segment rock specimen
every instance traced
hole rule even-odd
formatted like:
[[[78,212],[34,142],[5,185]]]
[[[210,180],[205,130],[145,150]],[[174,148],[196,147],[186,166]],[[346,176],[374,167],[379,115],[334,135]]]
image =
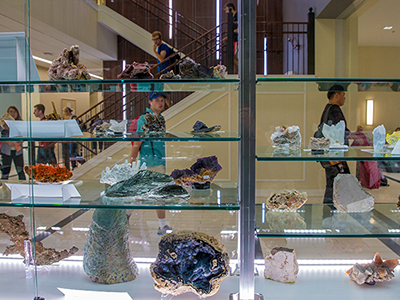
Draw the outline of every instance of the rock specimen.
[[[206,185],[207,183],[207,187],[203,186],[203,188],[209,188],[209,184],[210,184],[217,174],[223,168],[218,164],[218,160],[216,156],[198,158],[196,162],[188,169],[184,169],[182,170],[176,169],[172,172],[170,176],[174,179],[177,184],[198,189],[202,189],[202,185]]]
[[[314,150],[324,149],[328,149],[330,146],[330,139],[328,138],[323,138],[325,137],[320,138],[310,137],[309,146],[310,149],[316,149]]]
[[[217,131],[221,129],[221,125],[216,125],[211,127],[207,127],[206,124],[200,121],[195,121],[197,122],[193,125],[193,129],[192,133],[208,133]]]
[[[141,128],[144,132],[148,134],[151,133],[165,133],[166,128],[165,125],[165,120],[163,116],[149,113],[146,113],[144,117],[145,121]]]
[[[276,130],[270,137],[275,147],[297,147],[297,148],[301,146],[301,139],[300,130],[298,126],[292,126],[288,127],[282,126],[278,126],[274,129]]]
[[[335,207],[340,211],[345,212],[362,212],[371,211],[374,207],[374,196],[362,189],[361,185],[354,175],[350,174],[339,174],[334,178],[333,193],[333,198]]]
[[[360,264],[356,263],[353,267],[346,272],[349,276],[351,280],[355,281],[358,285],[364,284],[373,285],[377,282],[389,281],[394,278],[394,269],[400,262],[396,259],[391,259],[383,261],[379,253],[376,253],[372,262],[365,264]]]
[[[110,197],[130,197],[140,199],[150,199],[159,200],[171,198],[177,198],[188,199],[190,196],[184,188],[174,183],[174,180],[168,175],[148,170],[142,170],[127,180],[122,181],[109,187],[105,191],[105,196]]]
[[[106,167],[105,171],[102,171],[101,176],[100,183],[109,184],[109,185],[113,185],[118,182],[126,180],[135,175],[139,170],[143,170],[147,169],[146,165],[144,162],[140,167],[140,162],[132,162],[132,164],[128,163],[127,159],[123,164],[115,164],[111,170],[109,167]]]
[[[295,251],[296,250],[282,247],[277,247],[272,249],[270,255],[265,257],[265,263],[264,278],[285,283],[293,283],[296,281],[298,272],[298,265],[296,257]]]
[[[177,233],[166,234],[162,237],[159,246],[159,253],[155,262],[151,264],[150,269],[151,275],[155,282],[155,289],[164,294],[179,295],[188,292],[193,292],[202,298],[214,295],[218,291],[220,284],[229,273],[229,258],[223,245],[218,242],[215,238],[199,232],[185,231],[181,231]]]
[[[126,214],[126,210],[118,209],[96,209],[93,214],[92,221],[85,246],[83,262],[83,267],[86,274],[90,276],[91,280],[98,283],[111,284],[125,282],[133,280],[139,275],[138,269],[131,254],[128,241],[129,230],[128,220]]]
[[[53,61],[48,71],[49,80],[87,80],[91,78],[85,66],[79,63],[79,46],[75,45],[70,47],[70,50],[64,49],[61,53],[58,58]]]
[[[273,232],[283,232],[287,229],[306,229],[307,225],[303,218],[297,212],[287,211],[267,211],[265,216],[265,220],[269,227]]]
[[[99,137],[100,136],[104,136],[111,125],[111,124],[104,121],[99,125],[98,125],[93,129],[93,133],[94,135]]]
[[[161,75],[160,78],[161,79],[181,79],[181,76],[179,74],[175,75],[173,71],[173,70],[170,71]]]
[[[214,68],[209,68],[196,63],[194,60],[185,58],[179,64],[179,72],[182,78],[213,78],[214,76]]]
[[[218,65],[214,67],[214,78],[222,78],[222,79],[226,78],[227,73],[226,66],[222,65]]]
[[[398,199],[397,208],[400,209],[400,196],[399,194]]]
[[[41,182],[51,183],[62,182],[70,179],[73,174],[64,166],[55,166],[55,167],[42,164],[37,165],[25,166],[24,169],[25,173],[34,180]]]
[[[266,207],[271,210],[276,210],[281,209],[288,210],[292,211],[300,208],[307,200],[307,193],[305,192],[301,193],[295,190],[285,190],[280,193],[272,193],[266,202]]]
[[[0,232],[4,232],[10,236],[11,240],[14,244],[6,247],[5,252],[2,254],[6,256],[12,254],[19,254],[23,257],[25,257],[25,251],[24,242],[29,240],[32,244],[34,242],[29,239],[29,233],[26,231],[24,222],[22,220],[24,216],[23,215],[19,215],[15,217],[6,215],[5,213],[0,213]],[[78,248],[74,246],[68,251],[66,250],[59,252],[52,248],[45,248],[41,242],[35,242],[36,260],[36,265],[49,265],[59,261],[65,258],[69,257],[77,252]]]
[[[124,121],[119,122],[115,120],[110,120],[110,125],[108,129],[110,131],[117,133],[122,133],[126,130],[125,129],[127,123],[127,120],[122,120]]]
[[[153,76],[150,71],[150,66],[147,62],[141,63],[134,62],[131,64],[127,64],[125,70],[119,74],[118,73],[117,78],[122,79],[153,79]]]
[[[399,140],[400,138],[400,131],[396,131],[391,134],[386,134],[386,142],[390,145],[395,146]]]

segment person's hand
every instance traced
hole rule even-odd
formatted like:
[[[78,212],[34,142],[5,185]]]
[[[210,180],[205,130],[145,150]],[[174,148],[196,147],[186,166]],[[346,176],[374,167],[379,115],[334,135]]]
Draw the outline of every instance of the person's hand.
[[[157,45],[155,44],[153,44],[153,50],[155,53],[157,49]]]

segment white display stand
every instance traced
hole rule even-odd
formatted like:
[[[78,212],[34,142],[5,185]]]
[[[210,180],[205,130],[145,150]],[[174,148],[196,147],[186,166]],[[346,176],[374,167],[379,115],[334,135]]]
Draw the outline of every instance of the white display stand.
[[[81,198],[81,196],[73,184],[46,184],[40,185],[18,184],[14,184],[4,183],[10,189],[11,193],[11,201],[14,203],[21,203],[21,200],[25,201],[29,201],[32,196],[33,196],[34,202],[39,203],[35,200],[40,200],[40,202],[51,203],[62,203],[73,198]],[[32,194],[32,187],[33,189],[33,195]]]
[[[9,137],[21,137],[44,138],[58,138],[62,137],[83,136],[83,134],[76,120],[65,120],[43,121],[16,121],[4,120],[10,129],[9,133]]]

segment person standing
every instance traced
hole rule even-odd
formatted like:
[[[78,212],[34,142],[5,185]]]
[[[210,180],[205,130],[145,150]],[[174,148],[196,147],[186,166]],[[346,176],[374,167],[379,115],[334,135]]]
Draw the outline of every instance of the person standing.
[[[74,170],[77,166],[77,162],[76,158],[78,155],[77,147],[78,147],[77,143],[62,143],[62,149],[64,161],[64,165],[66,166],[68,170],[70,170],[72,165],[72,170]],[[64,107],[63,112],[64,115],[66,120],[71,120],[76,119],[77,115],[73,114],[73,110],[70,107],[66,106],[68,107]],[[71,165],[70,167],[70,163],[71,161]]]
[[[171,55],[168,45],[167,45],[162,41],[162,37],[161,32],[157,31],[156,31],[152,33],[153,49],[153,51],[157,58],[157,63],[161,63],[158,67],[158,72],[161,73],[159,72],[165,73],[169,71],[169,70],[162,72],[164,70],[169,66],[169,60],[165,59],[170,55]]]
[[[55,149],[55,143],[53,142],[39,142],[39,147],[37,153],[37,158],[36,163],[50,164],[54,166],[58,165],[57,164],[57,160],[55,154],[54,147]],[[33,114],[42,121],[46,121],[45,110],[45,106],[42,104],[38,104],[33,107],[35,108],[34,109]]]
[[[341,121],[345,121],[345,131],[344,136],[345,144],[348,145],[349,143],[347,138],[350,132],[347,126],[346,120],[342,111],[340,107],[342,107],[345,103],[345,92],[343,86],[339,85],[333,85],[329,90],[327,94],[328,102],[321,116],[320,124],[325,123],[325,119],[328,125],[335,125]],[[350,170],[348,166],[346,161],[331,161],[329,162],[323,162],[322,164],[325,170],[326,180],[326,187],[323,202],[329,204],[333,203],[333,188],[334,178],[340,173],[346,174],[350,174]]]
[[[11,169],[11,164],[13,160],[14,162],[15,168],[17,172],[19,180],[24,180],[26,179],[24,171],[24,164],[23,153],[22,142],[2,142],[1,148],[2,164],[3,164],[2,171],[2,175],[1,180],[8,180]],[[15,120],[22,120],[18,108],[14,106],[9,106],[6,112]],[[1,137],[9,137],[9,130],[5,129],[1,130]]]
[[[140,163],[146,163],[147,169],[155,172],[166,173],[165,152],[165,142],[160,142],[147,141],[143,142],[133,142],[129,162],[131,163],[136,161],[139,156]],[[164,110],[165,102],[167,98],[163,93],[152,92],[149,96],[149,107],[146,109],[146,113],[140,116],[137,123],[137,132],[143,132],[142,126],[145,122],[145,114],[155,114],[161,116],[161,112]],[[165,218],[165,210],[157,210],[157,215],[159,222],[158,235],[162,235],[172,230],[167,224]]]

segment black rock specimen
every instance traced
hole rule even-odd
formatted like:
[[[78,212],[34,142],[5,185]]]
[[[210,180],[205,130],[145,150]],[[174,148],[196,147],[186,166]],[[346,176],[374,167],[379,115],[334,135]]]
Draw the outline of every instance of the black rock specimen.
[[[196,63],[194,60],[190,59],[183,59],[179,64],[179,72],[182,78],[214,78],[214,68],[212,67],[209,68],[205,66]]]
[[[229,272],[229,257],[225,251],[225,247],[221,244],[213,237],[203,233],[188,231],[182,231],[177,233],[169,234],[164,235],[159,244],[159,253],[156,260],[150,267],[151,275],[155,281],[155,288],[159,291],[165,294],[179,295],[188,292],[192,292],[201,297],[211,296],[217,293],[220,284]]]
[[[207,127],[206,124],[200,121],[196,121],[196,122],[193,126],[194,131],[193,129],[192,133],[207,133],[217,131],[221,129],[221,125],[216,125],[211,127]]]
[[[153,79],[153,76],[150,71],[150,67],[148,63],[147,62],[143,63],[140,63],[134,62],[131,64],[127,64],[126,68],[121,73],[117,75],[117,78],[122,79]]]
[[[162,199],[173,198],[179,198],[186,199],[190,197],[187,191],[182,187],[175,184],[173,179],[168,175],[148,170],[142,170],[127,180],[122,181],[109,187],[105,191],[105,196],[110,197],[130,197]]]

